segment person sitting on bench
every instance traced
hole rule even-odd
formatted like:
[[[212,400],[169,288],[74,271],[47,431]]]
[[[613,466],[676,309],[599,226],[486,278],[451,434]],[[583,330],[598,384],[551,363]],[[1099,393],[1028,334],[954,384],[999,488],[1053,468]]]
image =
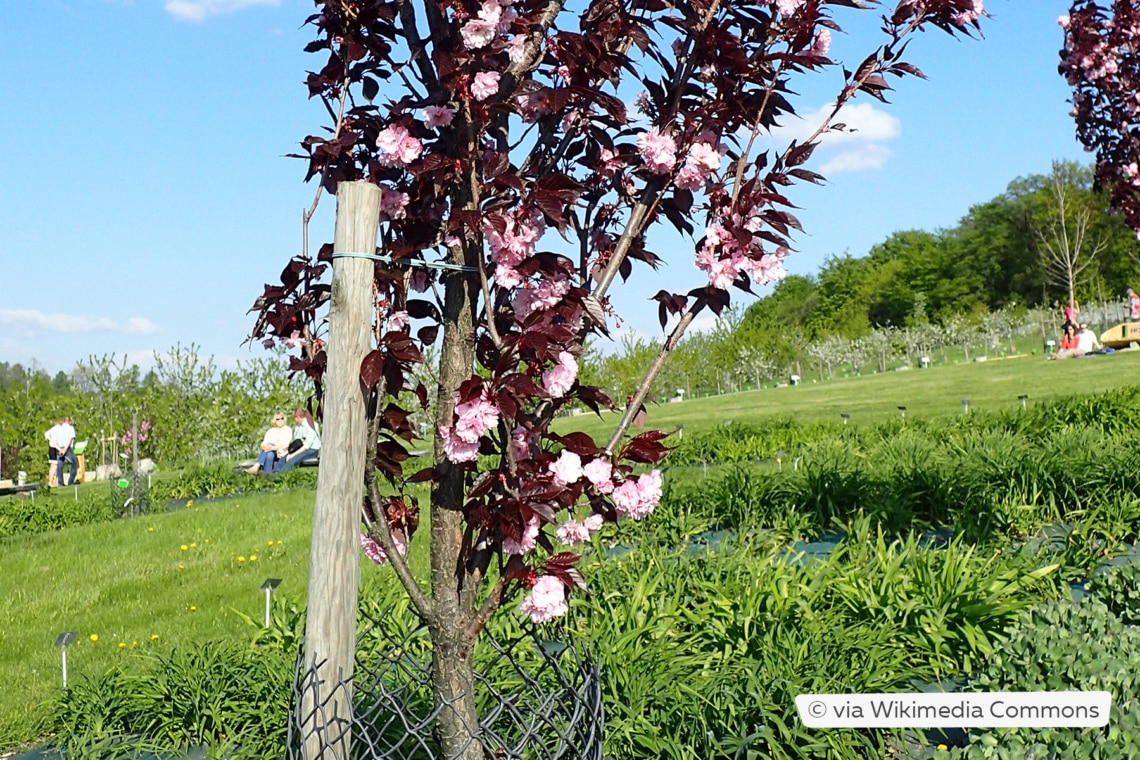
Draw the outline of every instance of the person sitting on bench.
[[[287,419],[284,411],[279,411],[273,415],[271,427],[266,432],[260,447],[259,455],[255,464],[245,470],[247,474],[254,475],[263,470],[267,472],[271,471],[278,460],[285,457],[293,437],[292,432],[287,425]]]
[[[316,424],[308,410],[299,407],[293,411],[293,440],[290,444],[286,456],[277,460],[272,470],[274,474],[286,471],[295,467],[306,461],[317,458],[321,447],[321,443]]]

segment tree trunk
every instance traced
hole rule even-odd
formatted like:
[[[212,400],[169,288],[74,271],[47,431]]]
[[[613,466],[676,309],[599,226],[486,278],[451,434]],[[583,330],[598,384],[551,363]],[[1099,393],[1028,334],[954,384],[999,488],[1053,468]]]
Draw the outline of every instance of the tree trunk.
[[[464,530],[463,520],[464,474],[461,468],[451,466],[445,456],[441,439],[437,433],[434,458],[440,477],[433,489],[431,503],[431,581],[434,619],[429,621],[433,650],[431,678],[435,705],[439,708],[435,727],[445,760],[483,760],[484,754],[478,741],[479,727],[475,702],[471,645],[462,638],[474,614],[476,579],[467,577],[460,555]],[[445,281],[444,333],[441,351],[439,393],[437,406],[436,429],[451,426],[458,387],[472,374],[474,359],[474,310],[477,302],[476,287],[470,276],[451,275]],[[464,263],[457,248],[451,257],[452,263]]]
[[[333,260],[321,465],[318,477],[311,546],[304,661],[305,671],[313,680],[303,692],[300,715],[305,760],[351,758],[352,694],[360,561],[358,543],[367,436],[364,401],[359,382],[361,362],[371,346],[373,262],[365,258],[337,258]],[[349,182],[338,185],[334,252],[375,253],[379,220],[380,188],[366,182]]]

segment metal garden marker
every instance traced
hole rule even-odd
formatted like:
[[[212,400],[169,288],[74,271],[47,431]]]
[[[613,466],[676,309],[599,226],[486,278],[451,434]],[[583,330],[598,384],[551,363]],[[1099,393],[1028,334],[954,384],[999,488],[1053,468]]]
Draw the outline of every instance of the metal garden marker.
[[[1017,397],[1021,403],[1022,410],[1026,410],[1026,401],[1028,397],[1027,394],[1021,394]]]
[[[969,414],[970,404],[970,399],[962,399],[961,401],[965,414]]]
[[[264,591],[266,596],[265,603],[265,626],[267,629],[270,625],[270,617],[271,595],[273,590],[281,583],[281,579],[277,578],[267,578],[262,585],[260,590]]]
[[[897,408],[900,412],[902,418],[905,419],[905,415],[907,408],[906,406],[898,406]]]
[[[848,424],[848,422],[850,418],[850,414],[846,413],[841,413],[840,416],[842,420],[844,425]]]
[[[64,689],[68,687],[67,666],[67,646],[73,643],[77,639],[78,631],[74,630],[60,633],[56,638],[54,642],[54,646],[61,648],[62,664],[62,684]]]

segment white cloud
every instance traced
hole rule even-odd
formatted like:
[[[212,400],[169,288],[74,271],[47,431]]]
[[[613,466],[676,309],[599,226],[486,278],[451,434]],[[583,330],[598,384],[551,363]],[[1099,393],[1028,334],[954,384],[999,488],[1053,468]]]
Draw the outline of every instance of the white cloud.
[[[47,314],[32,310],[10,310],[0,309],[0,324],[13,330],[25,332],[42,331],[58,333],[77,333],[110,332],[138,335],[156,334],[159,330],[158,326],[146,318],[130,318],[124,323],[118,323],[106,317],[95,317],[64,314]]]
[[[891,151],[883,146],[875,144],[869,144],[850,150],[846,150],[831,158],[821,167],[820,172],[825,176],[848,172],[880,169],[890,157]]]
[[[166,11],[177,18],[193,22],[203,22],[207,17],[228,14],[248,7],[261,6],[278,7],[281,0],[168,0],[164,6]]]
[[[819,146],[813,156],[814,161],[825,160],[818,172],[826,176],[846,172],[863,171],[880,169],[892,153],[881,143],[897,138],[901,133],[901,123],[897,118],[869,103],[846,104],[833,122],[846,125],[844,131],[828,131],[819,138]],[[810,113],[788,119],[786,124],[773,130],[772,143],[781,150],[794,139],[800,142],[807,141],[833,108],[829,103]]]

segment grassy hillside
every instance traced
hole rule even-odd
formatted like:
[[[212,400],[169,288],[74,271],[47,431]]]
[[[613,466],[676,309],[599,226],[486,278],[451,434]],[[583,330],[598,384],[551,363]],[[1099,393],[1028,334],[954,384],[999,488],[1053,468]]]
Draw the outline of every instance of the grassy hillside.
[[[1125,351],[1111,355],[1058,361],[1050,361],[1034,356],[845,378],[823,382],[737,393],[672,403],[649,403],[646,427],[667,430],[683,425],[686,431],[698,431],[730,420],[743,423],[771,415],[788,415],[804,421],[835,420],[842,413],[850,414],[851,425],[900,415],[897,406],[907,406],[907,415],[928,416],[963,413],[961,399],[970,399],[972,409],[1010,409],[1019,405],[1018,395],[1028,395],[1028,404],[1066,395],[1101,392],[1136,382],[1140,375],[1140,351]],[[561,419],[557,426],[560,433],[583,429],[598,438],[609,433],[619,416],[606,413],[600,421],[593,413]]]

